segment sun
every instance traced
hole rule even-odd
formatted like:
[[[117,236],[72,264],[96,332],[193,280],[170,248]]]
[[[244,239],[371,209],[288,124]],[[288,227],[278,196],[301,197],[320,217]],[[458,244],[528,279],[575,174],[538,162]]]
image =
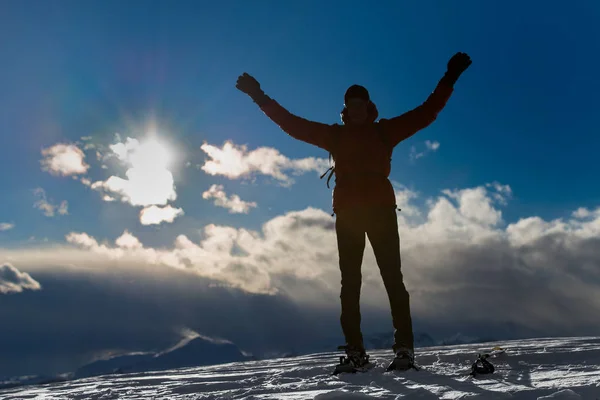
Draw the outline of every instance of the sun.
[[[160,170],[169,169],[175,159],[175,155],[172,149],[166,144],[156,137],[151,137],[142,141],[136,149],[131,153],[129,161],[134,168],[139,168],[149,170]]]
[[[150,134],[141,138],[129,138],[124,142],[109,146],[113,152],[122,163],[128,167],[125,173],[126,178],[112,176],[105,182],[105,186],[109,191],[120,193],[124,200],[135,206],[166,205],[169,201],[173,201],[177,198],[175,190],[173,173],[170,171],[177,160],[177,153],[165,140],[154,134]]]

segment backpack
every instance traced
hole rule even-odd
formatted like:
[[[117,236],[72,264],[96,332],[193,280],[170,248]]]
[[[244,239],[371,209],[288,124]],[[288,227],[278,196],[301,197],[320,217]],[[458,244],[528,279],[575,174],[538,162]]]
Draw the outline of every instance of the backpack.
[[[335,157],[334,152],[336,149],[339,141],[339,137],[340,133],[339,129],[341,126],[336,124],[337,130],[333,135],[334,139],[334,143],[332,151],[329,152],[329,158],[330,168],[321,175],[319,179],[322,179],[329,173],[326,183],[327,183],[327,188],[330,188],[329,183],[332,177],[335,173]],[[376,130],[379,137],[382,142],[387,145],[388,143],[387,138],[383,129],[383,128],[378,121],[375,125]],[[390,156],[390,163],[392,158]]]

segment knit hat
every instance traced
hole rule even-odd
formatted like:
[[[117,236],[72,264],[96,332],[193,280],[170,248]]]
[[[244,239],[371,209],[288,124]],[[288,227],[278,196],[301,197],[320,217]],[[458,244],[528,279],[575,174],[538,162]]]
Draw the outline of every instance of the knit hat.
[[[344,100],[346,104],[350,98],[359,98],[364,100],[368,102],[370,101],[370,97],[368,92],[366,88],[362,86],[358,85],[351,85],[347,90],[344,96]]]

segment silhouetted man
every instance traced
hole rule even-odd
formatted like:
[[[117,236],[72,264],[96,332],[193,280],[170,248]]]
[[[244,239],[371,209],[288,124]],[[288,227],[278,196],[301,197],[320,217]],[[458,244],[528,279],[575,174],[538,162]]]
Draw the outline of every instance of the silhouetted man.
[[[336,186],[333,193],[333,212],[337,214],[336,229],[341,277],[341,323],[346,342],[345,348],[347,356],[344,363],[359,369],[368,363],[368,356],[365,351],[360,326],[361,319],[359,301],[362,281],[361,270],[366,234],[372,246],[389,299],[395,332],[393,349],[396,357],[388,369],[408,369],[414,365],[414,348],[409,296],[404,284],[401,269],[400,247],[394,190],[388,178],[390,173],[392,151],[396,145],[432,123],[450,98],[455,83],[472,62],[466,53],[457,53],[448,61],[446,73],[424,103],[414,109],[394,118],[377,120],[378,112],[366,88],[356,85],[349,87],[344,96],[344,107],[341,113],[342,125],[336,124],[331,125],[310,121],[292,114],[264,93],[257,80],[245,73],[238,78],[236,87],[251,97],[268,117],[290,136],[326,150],[332,155],[335,165]]]

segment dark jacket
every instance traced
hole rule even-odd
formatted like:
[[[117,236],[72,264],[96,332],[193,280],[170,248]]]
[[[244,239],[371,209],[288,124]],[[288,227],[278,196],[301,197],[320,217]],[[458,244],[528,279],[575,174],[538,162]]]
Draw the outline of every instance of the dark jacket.
[[[376,109],[365,124],[358,125],[349,123],[343,125],[335,124],[331,125],[310,121],[292,114],[274,100],[270,100],[261,106],[262,111],[284,131],[291,136],[299,140],[315,145],[332,153],[335,163],[336,184],[333,194],[333,209],[336,213],[343,209],[364,206],[395,206],[396,202],[394,190],[388,178],[391,170],[391,154],[396,145],[432,123],[446,104],[453,91],[452,84],[443,78],[424,103],[414,109],[394,118],[375,121],[377,117]]]

